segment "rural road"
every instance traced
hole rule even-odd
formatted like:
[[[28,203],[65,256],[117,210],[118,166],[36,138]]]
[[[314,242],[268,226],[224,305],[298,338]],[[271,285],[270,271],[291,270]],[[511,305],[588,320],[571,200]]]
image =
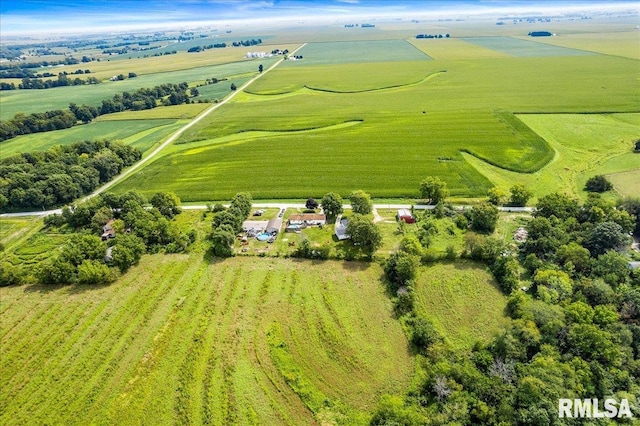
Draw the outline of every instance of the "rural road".
[[[252,204],[252,208],[274,208],[287,209],[289,208],[302,209],[306,208],[304,203],[298,203],[258,202]],[[373,204],[373,209],[411,209],[412,205],[415,210],[435,209],[435,205],[405,204]],[[25,216],[46,216],[54,214],[61,214],[62,209],[53,209],[55,210],[39,211],[8,213],[0,214],[0,218],[18,217]],[[497,207],[501,212],[525,213],[530,213],[534,211],[534,207]],[[181,208],[184,210],[205,210],[209,207],[205,205],[188,205]],[[464,210],[473,207],[468,205],[454,205],[455,210]],[[343,208],[349,209],[352,207],[348,204],[344,204]]]

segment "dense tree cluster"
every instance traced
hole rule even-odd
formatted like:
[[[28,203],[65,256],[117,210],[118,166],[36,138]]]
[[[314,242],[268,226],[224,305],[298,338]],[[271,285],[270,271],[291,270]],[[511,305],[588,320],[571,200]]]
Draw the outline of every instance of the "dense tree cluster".
[[[180,200],[173,194],[157,193],[151,199],[161,208],[147,207],[147,199],[134,190],[120,195],[109,193],[102,194],[78,205],[64,207],[61,214],[50,215],[45,218],[45,226],[59,230],[64,233],[71,233],[69,240],[63,245],[50,253],[46,259],[28,269],[6,258],[0,263],[0,285],[9,285],[35,281],[44,284],[105,284],[111,282],[138,262],[143,254],[163,251],[169,253],[184,252],[195,239],[196,235],[194,229],[187,233],[183,232],[171,218],[179,211]],[[114,238],[101,238],[106,224],[114,230]]]
[[[19,89],[46,89],[58,87],[73,86],[89,84],[99,84],[101,81],[94,77],[89,77],[87,80],[76,77],[75,79],[69,78],[67,73],[59,73],[56,80],[44,80],[40,78],[23,78],[21,83],[18,86]]]
[[[0,210],[44,209],[68,203],[81,196],[89,193],[121,172],[122,169],[134,163],[141,158],[141,151],[118,141],[87,141],[68,145],[56,146],[44,152],[22,153],[0,160]]]
[[[627,257],[619,251],[629,243],[628,234],[636,225],[638,218],[634,217],[640,202],[625,199],[618,207],[594,194],[583,204],[562,194],[552,194],[539,199],[534,217],[527,226],[528,238],[517,250],[498,240],[469,232],[466,236],[465,256],[487,263],[509,299],[507,309],[511,321],[505,330],[488,342],[478,342],[469,353],[453,349],[437,335],[430,323],[413,309],[412,287],[417,268],[416,242],[404,241],[399,252],[391,256],[385,265],[385,272],[394,295],[396,308],[406,326],[416,351],[420,352],[420,381],[404,399],[384,397],[370,424],[484,424],[555,425],[565,424],[558,416],[558,398],[629,398],[632,410],[639,410],[634,397],[640,390],[640,274],[629,269]]]
[[[100,107],[96,107],[71,103],[68,110],[55,110],[42,113],[34,113],[27,115],[20,113],[10,120],[0,121],[0,142],[20,135],[57,130],[71,127],[79,122],[88,123],[98,116],[128,110],[134,111],[155,108],[160,100],[163,105],[177,105],[189,102],[188,83],[184,82],[179,84],[164,84],[150,88],[143,88],[131,93],[127,92],[114,95],[112,99],[103,100]]]
[[[236,234],[242,230],[242,224],[251,212],[252,198],[249,193],[237,193],[231,201],[229,208],[219,211],[215,213],[212,226],[213,230],[211,236],[213,254],[218,257],[229,257],[233,256],[233,246]]]

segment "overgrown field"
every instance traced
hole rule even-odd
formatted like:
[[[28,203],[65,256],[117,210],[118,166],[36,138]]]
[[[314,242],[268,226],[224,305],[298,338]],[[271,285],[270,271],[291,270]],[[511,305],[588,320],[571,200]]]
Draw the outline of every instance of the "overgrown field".
[[[470,349],[475,342],[483,339],[488,341],[506,325],[508,320],[505,313],[507,299],[498,288],[490,273],[481,265],[463,261],[452,263],[439,264],[421,269],[416,284],[416,300],[418,311],[428,317],[433,323],[436,329],[455,347],[461,349]]]
[[[20,287],[0,288],[0,329],[1,335],[0,420],[4,425],[44,423],[71,424],[256,424],[291,425],[338,422],[366,423],[381,393],[403,393],[412,377],[412,362],[401,326],[392,318],[390,303],[379,280],[382,271],[376,264],[327,262],[317,263],[278,259],[237,258],[211,263],[196,255],[145,256],[140,265],[109,287]]]
[[[135,188],[149,194],[161,188],[173,190],[185,201],[228,199],[239,190],[250,191],[256,199],[316,197],[330,190],[346,195],[355,188],[362,188],[375,197],[416,197],[420,180],[427,174],[436,174],[445,179],[455,197],[482,197],[495,182],[472,167],[465,153],[525,179],[548,163],[556,155],[546,141],[515,117],[512,112],[551,112],[636,111],[639,99],[634,72],[636,62],[629,59],[593,55],[589,56],[494,59],[490,60],[426,61],[309,66],[296,64],[280,67],[257,81],[249,88],[250,94],[242,94],[184,134],[175,146],[117,187],[116,192]],[[607,74],[606,87],[600,80]],[[162,171],[172,169],[170,176]]]

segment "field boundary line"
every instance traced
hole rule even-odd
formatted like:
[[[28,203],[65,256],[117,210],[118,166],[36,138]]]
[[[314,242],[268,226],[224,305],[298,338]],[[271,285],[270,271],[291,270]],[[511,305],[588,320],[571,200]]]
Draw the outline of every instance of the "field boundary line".
[[[116,184],[122,181],[158,155],[163,150],[169,145],[176,140],[187,130],[199,122],[211,113],[227,103],[231,100],[239,93],[259,78],[275,68],[284,61],[284,57],[276,62],[271,66],[248,81],[221,101],[208,108],[197,116],[191,121],[179,129],[146,157],[133,165],[128,169],[90,194],[80,199],[80,202],[84,202],[100,194]],[[294,54],[307,44],[304,43],[291,53]]]

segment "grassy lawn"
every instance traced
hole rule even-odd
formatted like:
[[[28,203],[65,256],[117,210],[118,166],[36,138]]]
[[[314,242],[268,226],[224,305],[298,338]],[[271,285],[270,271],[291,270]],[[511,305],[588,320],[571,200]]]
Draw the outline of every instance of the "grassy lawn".
[[[112,424],[147,422],[152,424],[201,423],[218,425],[231,424],[307,424],[335,418],[351,424],[365,424],[380,394],[402,392],[411,380],[412,362],[401,326],[391,317],[391,306],[378,280],[383,272],[376,264],[300,261],[277,259],[237,258],[212,262],[203,260],[201,254],[144,256],[140,264],[112,285],[105,287],[20,287],[0,288],[2,337],[1,418],[3,424],[46,423],[89,423],[97,419]]]
[[[433,322],[437,330],[455,347],[461,349],[469,349],[478,340],[488,340],[505,326],[509,320],[504,314],[507,298],[501,293],[489,272],[481,265],[460,260],[453,263],[443,263],[421,269],[417,280],[416,291],[417,309]]]

